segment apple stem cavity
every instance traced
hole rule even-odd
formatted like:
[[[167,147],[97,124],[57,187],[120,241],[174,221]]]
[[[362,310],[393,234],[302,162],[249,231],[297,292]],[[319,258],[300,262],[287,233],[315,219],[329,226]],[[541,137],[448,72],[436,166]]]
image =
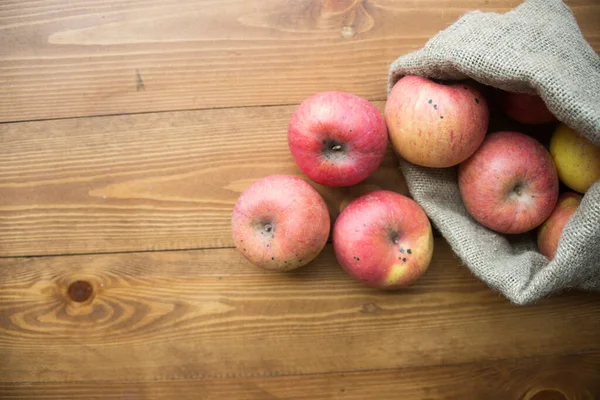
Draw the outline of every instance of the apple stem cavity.
[[[522,194],[523,185],[520,183],[518,183],[513,189],[514,193],[519,196]]]
[[[332,139],[322,141],[323,145],[322,151],[324,156],[328,159],[341,159],[345,158],[346,154],[346,148],[345,144],[333,139]]]

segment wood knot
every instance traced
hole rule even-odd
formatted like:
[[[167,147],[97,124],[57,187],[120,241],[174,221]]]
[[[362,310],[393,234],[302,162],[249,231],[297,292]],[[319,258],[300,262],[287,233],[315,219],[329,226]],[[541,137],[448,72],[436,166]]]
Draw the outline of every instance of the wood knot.
[[[342,23],[341,36],[345,39],[350,39],[358,34],[370,31],[375,25],[375,20],[371,13],[369,2],[365,0],[355,0],[347,3],[346,8],[339,13],[342,18]]]
[[[318,32],[326,31],[333,32],[338,31],[343,39],[350,39],[360,34],[370,31],[375,25],[376,6],[368,0],[297,0],[288,2],[285,7],[275,6],[271,9],[253,13],[239,17],[239,22],[248,26],[275,29],[285,32],[299,32],[304,33],[313,31]]]
[[[564,393],[559,390],[555,389],[537,389],[528,392],[522,400],[570,400]]]
[[[75,302],[84,302],[90,299],[93,293],[93,287],[88,281],[79,280],[70,284],[67,292],[70,299]]]
[[[349,25],[350,26],[343,26],[341,30],[341,37],[345,39],[350,39],[356,35],[356,31],[353,26]]]

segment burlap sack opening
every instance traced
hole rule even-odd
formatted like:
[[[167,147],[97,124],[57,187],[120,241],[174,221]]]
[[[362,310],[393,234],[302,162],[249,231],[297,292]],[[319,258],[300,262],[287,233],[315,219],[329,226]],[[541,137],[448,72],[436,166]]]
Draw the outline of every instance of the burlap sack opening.
[[[600,147],[600,59],[584,38],[570,9],[559,0],[528,0],[513,10],[503,14],[475,11],[467,13],[452,25],[432,38],[423,49],[400,57],[389,67],[388,92],[403,75],[416,75],[445,80],[472,79],[482,84],[509,91],[539,94],[557,118],[581,133]],[[473,220],[464,207],[457,184],[456,168],[436,169],[420,167],[400,159],[400,165],[412,196],[420,204],[460,258],[476,276],[518,305],[528,304],[565,289],[600,290],[600,181],[593,185],[585,195],[581,204],[564,229],[555,258],[550,262],[536,250],[535,233],[506,237],[485,228]]]

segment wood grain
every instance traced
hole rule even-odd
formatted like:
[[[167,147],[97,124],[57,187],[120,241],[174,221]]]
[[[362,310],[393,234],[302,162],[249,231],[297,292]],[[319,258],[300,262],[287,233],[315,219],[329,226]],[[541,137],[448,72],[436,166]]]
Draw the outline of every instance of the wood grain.
[[[176,1],[150,0],[73,0],[0,1],[0,121],[11,121],[188,109],[241,106],[295,104],[314,92],[334,89],[347,91],[375,100],[385,99],[386,74],[389,64],[399,56],[423,46],[428,39],[455,21],[465,12],[475,9],[504,12],[519,4],[521,0],[461,0],[449,1],[421,0],[267,0],[250,2],[243,0],[180,0]],[[569,0],[570,5],[586,38],[596,50],[600,49],[600,3],[581,0]]]
[[[0,256],[63,254],[218,247],[233,247],[230,230],[231,211],[241,191],[258,179],[274,173],[303,176],[295,164],[287,144],[287,128],[294,106],[192,111],[8,124],[0,125]],[[390,149],[386,158],[378,170],[361,185],[343,190],[314,185],[328,202],[332,217],[337,215],[341,203],[358,195],[360,191],[381,188],[407,193],[406,186]]]
[[[534,356],[600,351],[600,296],[573,293],[551,298],[531,307],[515,307],[473,277],[466,268],[460,267],[446,242],[438,239],[430,272],[411,289],[395,293],[371,290],[349,279],[335,261],[330,245],[313,264],[288,274],[268,273],[251,266],[233,249],[63,257],[0,259],[0,360],[0,375],[5,382],[124,381],[240,378],[425,367]],[[68,286],[78,280],[89,282],[94,287],[90,299],[81,303],[70,300]]]
[[[240,0],[2,0],[0,6],[0,123],[0,146],[0,399],[371,399],[600,399],[600,295],[587,293],[564,293],[528,307],[515,307],[472,276],[442,239],[437,239],[431,270],[413,288],[394,293],[371,290],[351,280],[337,264],[330,245],[311,265],[284,275],[256,269],[232,248],[229,224],[232,207],[241,191],[257,179],[276,172],[301,176],[287,149],[286,129],[295,104],[314,92],[337,88],[374,100],[384,100],[387,67],[397,56],[419,48],[432,36],[469,10],[507,11],[521,0],[268,0],[251,2]],[[333,218],[352,197],[377,188],[408,191],[390,150],[381,168],[362,185],[342,190],[314,185],[325,198]],[[594,49],[600,50],[600,1],[568,0],[583,32]]]
[[[195,399],[225,399],[248,400],[280,399],[297,400],[330,399],[359,400],[371,399],[386,400],[398,399],[461,400],[535,400],[566,399],[592,400],[600,395],[600,357],[598,353],[592,354],[549,356],[456,365],[374,371],[295,376],[282,376],[199,380],[124,382],[83,382],[16,384],[0,384],[0,399],[65,399],[69,398],[86,399],[141,399],[148,400]]]

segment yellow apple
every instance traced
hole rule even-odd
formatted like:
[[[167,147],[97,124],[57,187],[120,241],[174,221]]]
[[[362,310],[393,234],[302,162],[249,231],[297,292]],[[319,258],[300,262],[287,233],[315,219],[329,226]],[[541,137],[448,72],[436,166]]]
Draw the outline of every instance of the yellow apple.
[[[600,148],[596,147],[592,142],[563,123],[560,123],[554,132],[551,139],[550,146],[550,150],[556,165],[559,178],[565,185],[574,190],[581,193],[585,193],[589,188],[593,184],[600,179]]]

